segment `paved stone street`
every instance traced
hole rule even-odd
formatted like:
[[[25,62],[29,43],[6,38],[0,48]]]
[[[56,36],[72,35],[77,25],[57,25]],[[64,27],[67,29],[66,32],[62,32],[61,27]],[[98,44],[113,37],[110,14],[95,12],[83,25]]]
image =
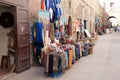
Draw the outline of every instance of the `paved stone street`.
[[[120,34],[116,33],[117,34],[114,33],[110,34],[106,34],[102,36],[99,36],[99,38],[94,47],[94,53],[85,57],[83,57],[78,61],[68,70],[62,76],[58,78],[50,78],[45,76],[44,73],[44,68],[36,67],[32,67],[31,69],[20,74],[12,74],[10,75],[6,78],[3,79],[8,80],[120,80],[120,49]]]

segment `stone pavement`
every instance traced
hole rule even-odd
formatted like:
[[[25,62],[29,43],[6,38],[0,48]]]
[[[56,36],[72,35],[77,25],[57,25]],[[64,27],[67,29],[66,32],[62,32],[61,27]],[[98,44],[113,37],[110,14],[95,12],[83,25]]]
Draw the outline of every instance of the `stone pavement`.
[[[50,78],[45,76],[44,73],[44,68],[38,67],[32,67],[31,69],[20,74],[11,74],[7,77],[6,77],[2,80],[120,80],[120,49],[120,34],[116,33],[117,34],[114,33],[110,34],[106,34],[102,36],[99,36],[99,38],[97,42],[94,47],[94,53],[90,55],[83,57],[78,61],[68,70],[60,77],[58,78]]]

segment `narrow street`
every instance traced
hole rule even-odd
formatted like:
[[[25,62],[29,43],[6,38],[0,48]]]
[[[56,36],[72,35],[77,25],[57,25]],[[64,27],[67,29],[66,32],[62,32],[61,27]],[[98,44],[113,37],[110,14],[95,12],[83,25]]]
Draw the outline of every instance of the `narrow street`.
[[[120,47],[120,34],[116,33],[111,33],[113,34],[106,34],[102,36],[99,36],[99,38],[94,47],[94,53],[85,57],[83,57],[78,61],[68,70],[60,77],[58,78],[50,78],[45,76],[44,73],[44,68],[36,67],[32,67],[31,69],[20,74],[12,74],[5,78],[3,79],[6,80],[119,80],[120,78]]]

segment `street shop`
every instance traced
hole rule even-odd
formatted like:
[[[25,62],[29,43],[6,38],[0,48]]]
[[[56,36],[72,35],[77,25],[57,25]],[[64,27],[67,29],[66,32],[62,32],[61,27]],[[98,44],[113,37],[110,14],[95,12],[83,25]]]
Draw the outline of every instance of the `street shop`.
[[[41,3],[41,10],[38,10],[38,13],[37,20],[34,20],[33,24],[31,24],[31,36],[33,51],[33,59],[34,65],[42,65],[45,69],[45,74],[48,76],[53,77],[51,78],[59,77],[68,69],[72,67],[73,64],[83,56],[86,56],[93,53],[93,47],[94,43],[92,41],[92,37],[88,30],[85,29],[82,34],[82,36],[80,36],[81,29],[80,22],[75,19],[72,20],[72,16],[69,16],[68,19],[63,17],[62,14],[61,0],[50,0],[48,3],[48,0],[42,0]],[[74,39],[73,37],[74,35]]]

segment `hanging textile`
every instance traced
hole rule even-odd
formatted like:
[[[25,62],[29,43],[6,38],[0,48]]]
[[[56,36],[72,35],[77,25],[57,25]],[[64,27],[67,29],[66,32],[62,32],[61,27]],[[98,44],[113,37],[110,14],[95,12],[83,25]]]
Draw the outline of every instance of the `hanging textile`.
[[[54,0],[54,3],[57,4],[61,2],[61,0]]]
[[[62,14],[62,9],[60,5],[60,3],[58,3],[57,5],[56,3],[55,10],[55,20],[59,20],[59,18]]]
[[[75,49],[76,56],[76,60],[80,59],[80,45],[81,44],[77,43]]]
[[[55,6],[54,1],[55,0],[49,0],[49,7],[53,9],[54,9]]]
[[[73,49],[72,48],[73,52],[73,59],[72,63],[75,63],[76,59],[75,51],[75,47],[76,46],[72,45]]]
[[[49,9],[49,10],[50,22],[53,22],[54,20],[53,21],[54,13],[52,8]]]
[[[65,53],[64,53],[60,55],[61,59],[61,64],[62,72],[64,72],[66,68],[66,57]]]
[[[68,53],[67,49],[64,53],[66,58],[65,62],[66,66],[65,64],[67,70],[68,68]]]
[[[53,21],[50,25],[50,38],[53,43],[54,40],[54,25]]]
[[[49,4],[49,0],[45,0],[45,6],[47,11],[48,11],[50,7]]]
[[[69,25],[66,25],[67,32],[67,36],[68,34],[70,37],[71,34],[71,30]]]
[[[45,10],[45,4],[44,0],[41,0],[41,10]]]
[[[68,26],[70,30],[69,33],[70,31],[69,35],[71,35],[72,27],[72,17],[70,15],[68,19],[68,25],[70,26]]]
[[[39,58],[41,58],[41,48],[43,48],[44,47],[43,40],[42,30],[43,26],[41,22],[37,21],[37,23],[36,21],[33,27],[33,41],[34,39],[33,43],[34,49],[34,54],[35,64],[39,64],[40,62],[39,63]]]
[[[69,63],[68,61],[69,68],[72,67],[72,63],[73,57],[73,53],[72,49],[68,51],[69,53]]]
[[[35,26],[35,28],[36,34],[34,31],[35,44],[37,46],[43,48],[44,47],[43,43],[43,39],[42,32],[43,26],[41,22],[37,21],[34,26]]]

